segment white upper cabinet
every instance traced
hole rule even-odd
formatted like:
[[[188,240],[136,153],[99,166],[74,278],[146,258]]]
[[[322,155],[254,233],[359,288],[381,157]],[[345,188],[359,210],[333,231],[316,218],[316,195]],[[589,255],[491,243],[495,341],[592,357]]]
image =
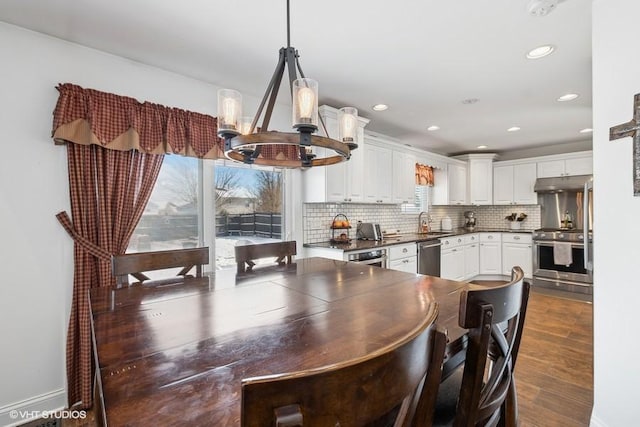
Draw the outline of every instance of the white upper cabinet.
[[[493,186],[494,190],[493,199],[493,204],[499,205],[520,204],[537,204],[537,195],[533,190],[537,176],[536,169],[536,163],[506,164],[495,163],[493,170]]]
[[[392,150],[381,145],[374,145],[367,140],[364,150],[365,158],[364,185],[364,198],[366,203],[392,203],[392,175],[393,167]]]
[[[457,156],[456,158],[467,162],[466,187],[466,195],[465,199],[468,204],[477,205],[489,205],[493,204],[493,161],[496,156],[495,154],[467,154],[469,155]]]
[[[593,173],[593,161],[591,152],[582,152],[553,156],[549,156],[546,158],[541,158],[537,163],[537,178],[565,176],[582,175],[589,175]]]
[[[467,204],[466,195],[466,185],[467,169],[465,164],[449,163],[447,167],[448,193],[448,204],[453,205],[463,205]]]
[[[309,168],[303,172],[304,190],[304,202],[364,202],[364,166],[365,162],[364,143],[364,128],[369,121],[363,118],[359,118],[359,125],[357,141],[359,147],[351,152],[351,158],[347,161],[328,166]],[[337,110],[327,106],[321,106],[319,112],[323,119],[330,137],[337,138],[338,134]],[[333,155],[332,150],[317,149],[317,154],[321,156]]]
[[[393,153],[393,167],[392,171],[393,175],[393,203],[406,203],[413,202],[415,197],[415,164],[416,160],[414,155],[410,153],[394,150]]]

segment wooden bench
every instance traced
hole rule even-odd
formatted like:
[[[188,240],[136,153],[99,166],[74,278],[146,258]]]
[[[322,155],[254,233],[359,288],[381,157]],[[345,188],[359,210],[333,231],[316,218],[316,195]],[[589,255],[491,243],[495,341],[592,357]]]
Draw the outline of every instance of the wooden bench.
[[[255,265],[254,260],[271,257],[276,257],[275,262],[279,265],[285,265],[285,258],[287,264],[292,263],[293,256],[296,255],[296,241],[285,241],[270,243],[244,245],[235,247],[235,258],[237,265],[237,271],[239,274],[251,271]]]
[[[202,266],[209,263],[209,248],[207,247],[174,250],[146,252],[117,255],[112,256],[112,273],[116,278],[117,287],[128,286],[129,282],[128,276],[131,275],[137,279],[141,283],[151,279],[143,272],[172,268],[183,267],[176,276],[185,276],[195,267],[196,272],[195,277],[202,277]]]

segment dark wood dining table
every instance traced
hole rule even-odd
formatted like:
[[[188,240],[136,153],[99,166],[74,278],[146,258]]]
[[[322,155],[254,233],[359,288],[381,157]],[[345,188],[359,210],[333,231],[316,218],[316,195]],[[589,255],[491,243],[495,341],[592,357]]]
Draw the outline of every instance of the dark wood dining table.
[[[188,425],[217,426],[240,425],[241,382],[244,378],[316,368],[362,356],[396,342],[416,326],[434,301],[439,307],[438,325],[448,332],[447,359],[463,352],[466,331],[457,325],[460,292],[471,284],[322,258],[305,258],[285,266],[237,276],[234,270],[221,270],[202,278],[188,278],[148,285],[136,285],[120,289],[105,287],[90,290],[90,299],[97,374],[97,407],[101,409],[99,417],[110,426]]]

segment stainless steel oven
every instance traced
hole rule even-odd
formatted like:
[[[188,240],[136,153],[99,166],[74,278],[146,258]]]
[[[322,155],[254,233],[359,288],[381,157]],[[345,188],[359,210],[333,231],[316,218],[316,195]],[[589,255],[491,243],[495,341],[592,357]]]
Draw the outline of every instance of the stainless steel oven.
[[[372,250],[360,251],[348,253],[348,261],[363,264],[381,267],[382,268],[387,268],[387,262],[388,258],[387,253],[387,249],[374,249]]]
[[[584,233],[580,231],[550,230],[542,229],[533,232],[533,285],[549,288],[557,288],[563,290],[588,294],[592,294],[593,278],[592,269],[586,268],[589,264],[589,253],[592,253],[592,238],[589,232],[586,240]],[[564,262],[558,264],[555,252],[563,249],[566,253]]]

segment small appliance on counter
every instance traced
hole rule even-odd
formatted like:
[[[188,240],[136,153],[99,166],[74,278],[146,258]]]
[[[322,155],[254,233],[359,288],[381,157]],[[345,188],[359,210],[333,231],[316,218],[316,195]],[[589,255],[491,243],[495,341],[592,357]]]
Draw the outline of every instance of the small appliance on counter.
[[[449,216],[445,216],[441,221],[441,230],[444,231],[452,231],[453,229],[452,225],[452,221],[450,217]]]
[[[465,223],[465,229],[469,231],[473,231],[475,229],[477,222],[474,211],[466,211],[465,213],[464,211]]]
[[[379,224],[369,223],[364,223],[359,221],[357,225],[356,234],[356,238],[359,240],[376,240],[374,241],[382,240],[383,238],[382,232]]]

